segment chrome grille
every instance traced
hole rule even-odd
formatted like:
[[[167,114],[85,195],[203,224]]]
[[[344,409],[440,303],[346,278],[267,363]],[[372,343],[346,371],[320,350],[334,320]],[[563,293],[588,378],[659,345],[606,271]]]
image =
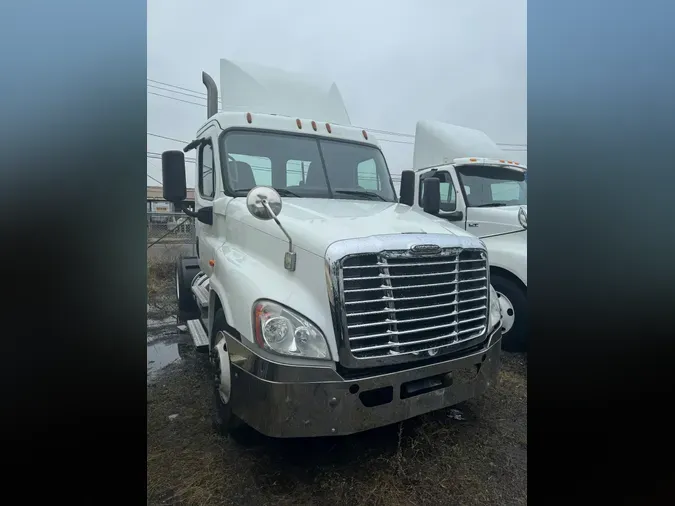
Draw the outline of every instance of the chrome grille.
[[[372,359],[408,354],[428,356],[452,350],[453,346],[482,337],[486,331],[488,315],[488,274],[486,257],[483,250],[448,248],[435,255],[416,256],[407,251],[387,251],[377,254],[361,254],[346,256],[340,263],[339,271],[345,342],[355,360]]]

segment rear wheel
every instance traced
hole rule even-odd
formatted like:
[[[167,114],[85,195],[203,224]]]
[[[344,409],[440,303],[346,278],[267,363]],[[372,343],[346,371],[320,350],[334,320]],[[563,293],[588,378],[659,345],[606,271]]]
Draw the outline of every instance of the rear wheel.
[[[525,351],[527,344],[528,312],[527,300],[525,292],[520,286],[510,279],[504,276],[497,274],[491,274],[491,283],[497,293],[502,313],[502,346],[505,351]]]
[[[224,311],[220,308],[214,316],[213,329],[214,336],[210,355],[210,359],[214,374],[213,396],[214,408],[214,417],[213,424],[215,429],[219,434],[224,435],[239,431],[246,425],[232,413],[230,401],[231,397],[231,382],[230,361],[226,346],[225,331],[227,326]]]

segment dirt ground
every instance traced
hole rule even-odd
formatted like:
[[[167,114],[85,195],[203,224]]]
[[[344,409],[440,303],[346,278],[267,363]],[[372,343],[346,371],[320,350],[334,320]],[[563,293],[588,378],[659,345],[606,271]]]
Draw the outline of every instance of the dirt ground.
[[[278,440],[265,437],[251,430],[236,439],[215,435],[211,425],[211,393],[205,356],[194,351],[189,336],[177,333],[175,326],[175,299],[171,266],[149,265],[148,287],[147,486],[147,503],[154,505],[322,505],[514,505],[527,503],[527,361],[525,355],[504,353],[500,381],[483,396],[454,407],[390,426],[347,437],[295,440]]]

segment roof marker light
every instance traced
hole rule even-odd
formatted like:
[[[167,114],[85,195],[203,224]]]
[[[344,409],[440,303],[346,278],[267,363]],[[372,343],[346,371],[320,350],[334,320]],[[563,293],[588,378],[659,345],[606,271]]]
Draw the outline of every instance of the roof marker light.
[[[505,160],[499,160],[500,163],[506,163]]]
[[[329,134],[330,133],[332,132],[331,127],[329,123],[326,123],[326,128]]]
[[[362,133],[365,140],[368,140],[368,136],[366,131],[364,130],[362,130]]]
[[[507,161],[508,164],[513,164],[513,162],[511,161]]]
[[[476,162],[478,160],[475,158],[470,158],[471,163],[472,162]]]
[[[311,125],[314,131],[317,131],[317,125],[315,121],[311,121]]]
[[[246,114],[246,118],[248,123],[251,124],[252,122],[252,116],[250,112]]]
[[[302,129],[302,123],[300,119],[296,119],[296,123],[298,128],[301,129]]]

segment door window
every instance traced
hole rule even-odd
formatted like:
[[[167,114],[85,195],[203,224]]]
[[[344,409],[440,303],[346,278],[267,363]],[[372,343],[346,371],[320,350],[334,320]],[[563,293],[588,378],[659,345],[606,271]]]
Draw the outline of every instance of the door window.
[[[451,212],[456,210],[456,193],[450,174],[447,172],[437,172],[435,173],[429,173],[426,178],[422,178],[420,182],[419,199],[419,203],[420,207],[423,207],[423,196],[424,188],[423,181],[429,177],[437,177],[440,181],[440,211]]]
[[[214,198],[215,192],[215,179],[213,149],[210,143],[202,145],[199,154],[198,177],[198,184],[200,195],[208,199]]]

